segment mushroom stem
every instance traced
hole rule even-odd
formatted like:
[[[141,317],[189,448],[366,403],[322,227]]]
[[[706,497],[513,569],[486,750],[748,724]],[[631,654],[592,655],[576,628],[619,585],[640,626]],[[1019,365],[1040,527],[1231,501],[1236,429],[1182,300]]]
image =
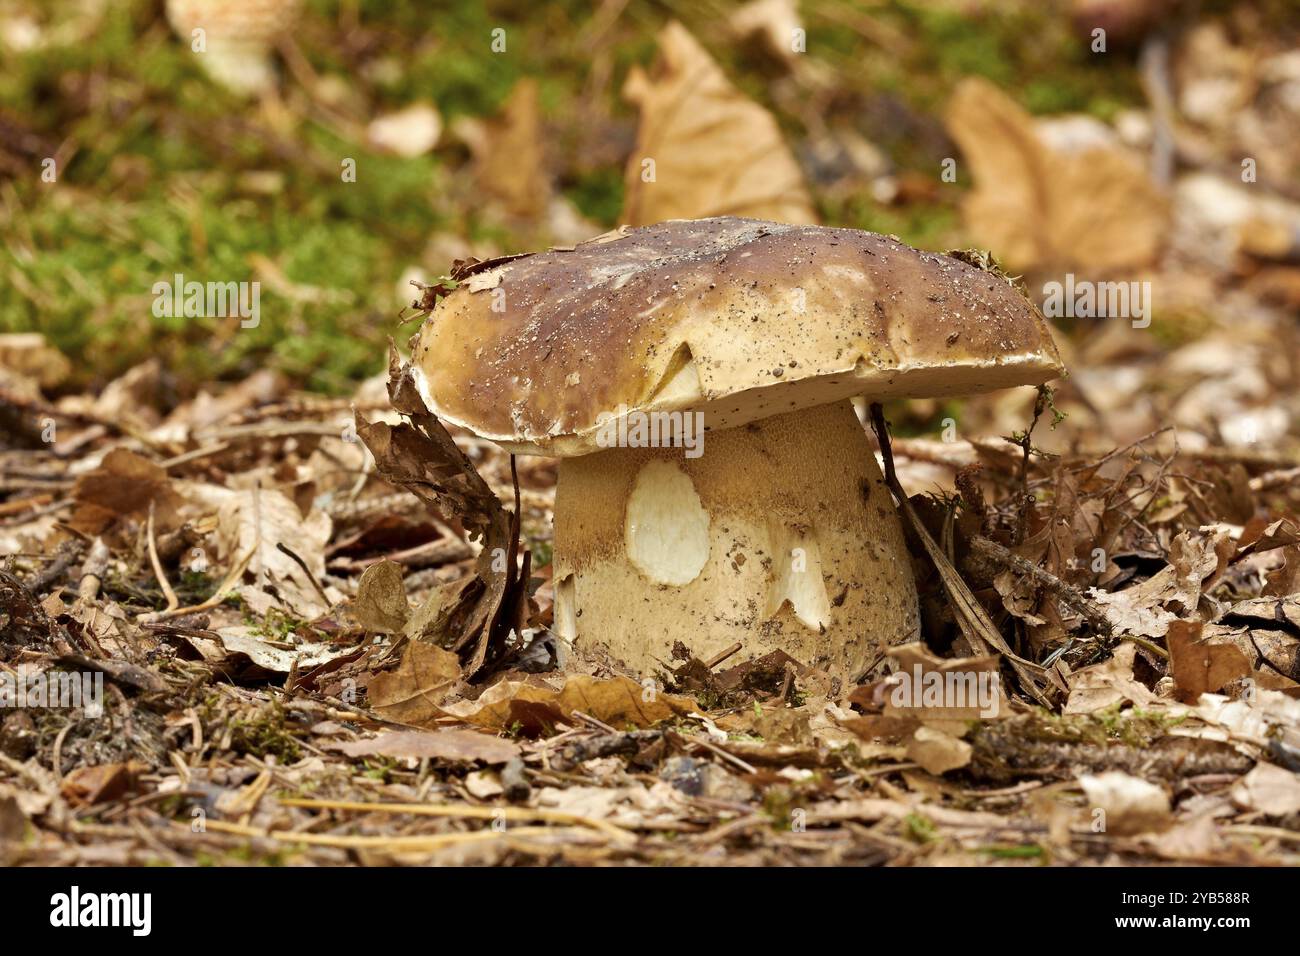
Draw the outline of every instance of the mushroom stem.
[[[886,646],[916,639],[919,631],[916,589],[899,519],[872,450],[849,401],[773,416],[744,426],[706,433],[702,456],[690,458],[679,448],[615,448],[561,462],[555,509],[555,628],[562,637],[588,647],[601,644],[628,666],[649,676],[670,658],[679,640],[701,659],[709,659],[739,642],[750,659],[778,649],[846,680],[858,679]]]

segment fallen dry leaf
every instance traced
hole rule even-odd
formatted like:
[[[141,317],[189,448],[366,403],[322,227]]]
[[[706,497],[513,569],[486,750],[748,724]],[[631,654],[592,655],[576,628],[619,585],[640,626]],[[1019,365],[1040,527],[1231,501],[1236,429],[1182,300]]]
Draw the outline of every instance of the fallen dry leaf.
[[[546,162],[538,86],[535,79],[523,78],[512,88],[499,115],[488,121],[463,119],[456,124],[455,131],[468,144],[473,155],[475,179],[481,189],[501,202],[508,214],[526,220],[537,220],[546,212],[552,192],[552,185]]]
[[[331,605],[319,594],[325,577],[325,547],[332,532],[332,521],[324,511],[314,510],[305,517],[294,500],[280,490],[265,488],[232,490],[208,484],[182,483],[181,490],[190,502],[215,511],[220,559],[228,565],[249,557],[245,576],[254,579],[236,589],[247,605],[261,616],[275,610],[310,621],[326,613]],[[279,548],[280,543],[291,549],[306,564],[306,571],[289,554]],[[342,598],[331,588],[325,591],[331,602]]]
[[[61,792],[64,798],[74,805],[90,805],[115,799],[135,788],[137,775],[146,769],[144,765],[133,760],[123,763],[78,767],[66,775],[61,786]]]
[[[1247,774],[1233,785],[1231,795],[1233,803],[1242,810],[1260,812],[1271,817],[1284,817],[1300,812],[1300,775],[1266,762],[1260,762]]]
[[[518,705],[529,704],[550,707],[567,720],[575,710],[621,729],[631,726],[646,727],[659,721],[686,715],[698,709],[698,704],[689,698],[653,691],[627,677],[600,679],[580,674],[568,677],[561,689],[557,689],[516,681],[501,681],[484,692],[477,700],[449,705],[442,710],[446,715],[495,730],[505,729],[515,722]]]
[[[970,720],[995,719],[1001,715],[1004,702],[999,670],[1000,659],[993,655],[965,658],[940,658],[931,653],[920,641],[889,648],[885,654],[895,662],[894,672],[885,681],[882,696],[885,716],[912,718],[927,724],[940,723],[959,726]]]
[[[369,142],[382,150],[404,158],[410,158],[429,152],[436,146],[442,130],[442,120],[437,110],[430,103],[416,103],[402,110],[377,117],[370,122],[366,131]]]
[[[626,168],[623,222],[637,227],[670,219],[734,215],[800,224],[818,221],[798,164],[784,142],[774,116],[739,92],[701,45],[681,24],[672,21],[659,34],[659,59],[650,77],[637,66],[630,72],[623,91],[626,99],[637,105],[641,115],[637,143]]]
[[[1252,673],[1251,662],[1235,644],[1228,641],[1200,638],[1201,627],[1199,623],[1176,621],[1168,628],[1167,641],[1170,658],[1170,673],[1178,690],[1178,697],[1185,703],[1194,704],[1203,693],[1219,691],[1226,685]]]
[[[1216,529],[1208,534],[1185,532],[1178,535],[1170,545],[1169,564],[1146,581],[1122,591],[1111,592],[1096,588],[1089,589],[1088,594],[1104,611],[1115,633],[1154,638],[1163,637],[1172,623],[1184,615],[1196,613],[1202,595],[1222,573],[1236,547],[1226,530]]]
[[[478,731],[447,728],[434,731],[407,731],[387,732],[373,738],[325,745],[325,749],[332,749],[351,756],[380,755],[395,758],[431,759],[466,762],[481,761],[488,764],[502,764],[519,755],[520,747],[514,742]]]
[[[402,632],[411,613],[403,581],[402,565],[385,559],[372,565],[362,574],[357,586],[357,593],[352,606],[353,613],[357,620],[366,630],[378,633],[393,634]]]
[[[397,669],[376,675],[369,683],[368,694],[371,709],[388,719],[408,724],[419,725],[432,723],[445,713],[436,705],[462,676],[460,662],[455,654],[434,645],[418,641],[410,641]]]
[[[1079,670],[1068,680],[1070,693],[1063,712],[1068,715],[1094,713],[1126,702],[1145,707],[1158,703],[1159,698],[1133,677],[1133,670],[1136,648],[1133,644],[1120,644],[1110,659],[1099,664]]]
[[[181,638],[197,652],[200,657],[229,678],[244,681],[264,680],[271,676],[288,674],[295,668],[304,671],[359,652],[358,648],[320,643],[304,643],[289,648],[272,645],[256,629],[243,625],[229,625],[212,632],[213,637],[185,633]]]
[[[47,389],[58,385],[66,379],[71,371],[71,363],[62,353],[48,343],[44,335],[37,333],[0,333],[0,369],[32,381],[41,389]]]
[[[975,187],[962,206],[966,222],[977,242],[993,251],[1007,266],[1015,270],[1084,268],[1100,271],[1137,267],[1151,262],[1161,246],[1168,221],[1167,203],[1139,161],[1117,147],[1100,147],[1072,153],[1051,150],[1037,134],[1032,117],[1006,94],[986,80],[970,76],[960,82],[948,106],[944,119],[974,177]]]
[[[153,504],[156,529],[169,528],[174,524],[177,510],[182,502],[165,470],[156,463],[130,450],[117,448],[107,454],[98,468],[79,478],[73,491],[78,506],[69,523],[79,531],[89,535],[99,535],[118,518],[131,515],[145,516]]]
[[[502,795],[505,791],[498,774],[493,771],[473,771],[465,776],[465,788],[470,795],[480,800],[486,800]]]
[[[1120,835],[1128,835],[1165,829],[1172,821],[1169,799],[1164,790],[1154,784],[1120,771],[1110,771],[1097,775],[1084,775],[1078,779],[1091,808],[1104,811],[1104,832]]]
[[[437,418],[427,410],[409,370],[390,341],[388,393],[393,407],[411,420],[393,427],[383,421],[369,423],[357,415],[356,430],[374,457],[377,470],[390,484],[407,489],[438,512],[444,511],[459,517],[471,537],[483,541],[473,578],[458,586],[453,606],[440,601],[435,614],[457,619],[453,649],[463,656],[467,677],[475,677],[492,655],[501,653],[510,630],[522,632],[528,613],[527,587],[530,555],[525,548],[520,562],[519,527]]]
[[[907,757],[918,764],[928,772],[937,775],[966,766],[970,763],[973,751],[971,745],[960,739],[938,730],[923,726],[918,728],[907,746]]]

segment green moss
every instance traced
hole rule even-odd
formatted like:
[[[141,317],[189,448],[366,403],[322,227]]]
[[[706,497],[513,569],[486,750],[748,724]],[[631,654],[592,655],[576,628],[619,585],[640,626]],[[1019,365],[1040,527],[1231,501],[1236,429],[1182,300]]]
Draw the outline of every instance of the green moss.
[[[612,167],[589,172],[579,177],[565,191],[566,195],[584,216],[596,222],[612,223],[617,221],[623,204],[623,174],[621,168]]]
[[[826,220],[887,235],[894,235],[909,244],[922,248],[942,251],[952,246],[960,235],[958,212],[954,206],[944,203],[913,203],[899,207],[883,206],[862,195],[857,195],[842,201],[823,203]]]
[[[1088,36],[1076,32],[1066,16],[1050,4],[1010,2],[967,12],[953,6],[928,4],[914,0],[896,0],[888,5],[892,23],[905,31],[911,41],[907,75],[927,77],[929,84],[909,83],[910,88],[920,86],[923,104],[937,110],[955,83],[964,76],[978,75],[1010,90],[1033,113],[1089,112],[1106,120],[1123,105],[1138,105],[1144,99],[1128,53],[1118,50],[1093,54]]]
[[[1008,859],[1033,859],[1044,858],[1047,854],[1043,847],[1037,844],[989,846],[979,848],[978,852],[997,858]]]
[[[917,813],[910,813],[903,820],[906,835],[915,842],[924,844],[938,840],[939,834],[936,825],[927,818]]]
[[[237,753],[244,753],[259,757],[273,755],[283,764],[296,762],[301,757],[301,748],[294,731],[288,724],[285,709],[275,699],[251,712],[249,716],[237,718],[230,723],[231,749]]]
[[[654,60],[657,32],[672,16],[684,19],[741,89],[771,109],[794,144],[808,135],[803,118],[775,95],[771,62],[719,33],[720,9],[632,2],[601,36],[608,71],[593,75],[592,6],[578,0],[535,6],[359,1],[354,15],[331,0],[311,0],[294,40],[318,78],[341,84],[342,104],[308,93],[296,76],[285,83],[285,107],[274,112],[222,90],[205,76],[185,42],[171,34],[155,0],[125,0],[107,6],[89,41],[12,54],[0,74],[5,116],[40,143],[77,146],[55,184],[40,182],[39,155],[26,156],[32,171],[0,182],[6,241],[0,248],[0,331],[42,330],[77,362],[82,378],[69,388],[102,382],[146,358],[157,357],[176,377],[181,393],[211,379],[234,380],[268,364],[311,387],[340,393],[384,366],[384,346],[406,297],[396,280],[413,263],[441,272],[448,264],[424,261],[430,237],[448,232],[517,252],[528,238],[482,221],[451,135],[432,155],[405,159],[373,154],[352,137],[367,117],[423,99],[435,102],[449,129],[458,116],[490,116],[524,76],[538,79],[545,117],[559,136],[552,144],[560,188],[587,218],[605,226],[616,224],[623,200],[621,161],[584,162],[575,117],[595,107],[630,129],[636,113],[618,94],[630,66]],[[878,56],[880,44],[855,26],[853,11],[804,8],[809,52],[837,77],[837,110],[876,117],[860,125],[901,169],[935,174],[944,144],[940,113],[959,77],[978,73],[1005,87],[1032,111],[1084,110],[1103,116],[1142,100],[1128,53],[1094,54],[1050,6],[1019,1],[970,10],[909,0],[889,0],[872,8],[871,19],[907,41]],[[894,234],[922,248],[944,249],[961,238],[957,204],[962,186],[944,186],[934,200],[887,208],[862,195],[823,201],[825,221]],[[171,318],[152,314],[153,288],[178,273],[193,281],[262,282],[259,326],[244,329],[236,317]],[[506,54],[490,49],[495,28],[506,30]],[[340,178],[345,158],[356,161],[356,182]],[[898,106],[919,125],[894,123]]]

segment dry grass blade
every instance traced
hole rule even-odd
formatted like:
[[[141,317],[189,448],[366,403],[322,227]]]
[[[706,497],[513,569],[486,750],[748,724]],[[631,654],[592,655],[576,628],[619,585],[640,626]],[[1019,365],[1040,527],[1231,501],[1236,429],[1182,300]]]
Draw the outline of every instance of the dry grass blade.
[[[158,552],[155,531],[155,503],[151,501],[149,507],[147,526],[148,549],[152,568],[167,601],[166,612],[173,612],[180,604],[179,599],[169,582],[161,563]]]
[[[541,820],[563,825],[582,826],[597,830],[619,841],[635,840],[635,835],[609,822],[562,811],[514,807],[487,807],[420,804],[396,804],[300,798],[286,798],[279,801],[281,805],[312,809],[325,809],[476,819]]]
[[[170,618],[179,617],[212,609],[221,605],[229,593],[235,586],[247,569],[256,551],[255,546],[235,562],[227,576],[218,587],[210,598],[198,604],[184,607],[175,607],[159,612],[148,612],[137,617],[137,622],[142,624],[153,623]]]
[[[524,836],[543,836],[555,833],[551,827],[522,827],[511,830],[496,830],[488,829],[465,833],[406,836],[373,836],[321,834],[268,830],[252,826],[215,821],[208,821],[203,825],[211,831],[255,838],[264,838],[286,843],[345,849],[371,849],[398,852],[414,852],[438,850],[450,846]],[[178,822],[175,826],[189,828],[188,824]]]
[[[872,424],[877,436],[884,461],[886,482],[894,495],[905,518],[925,548],[940,577],[951,604],[960,629],[976,650],[982,653],[990,653],[995,650],[1006,658],[1019,677],[1026,692],[1044,706],[1051,706],[1034,672],[1042,670],[1038,666],[1014,654],[989,616],[955,568],[924,526],[898,481],[894,468],[887,427],[880,403],[872,403],[871,408]]]

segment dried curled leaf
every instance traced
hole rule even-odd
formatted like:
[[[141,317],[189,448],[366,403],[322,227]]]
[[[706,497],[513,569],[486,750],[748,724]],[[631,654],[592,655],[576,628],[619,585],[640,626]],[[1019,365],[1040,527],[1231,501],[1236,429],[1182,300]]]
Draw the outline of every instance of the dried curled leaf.
[[[1077,671],[1069,680],[1070,694],[1064,709],[1065,715],[1090,714],[1130,702],[1140,707],[1149,707],[1157,702],[1157,697],[1133,676],[1136,647],[1131,644],[1123,644],[1116,647],[1112,657],[1104,662]]]
[[[460,624],[441,642],[447,649],[459,653],[471,678],[492,658],[498,656],[511,629],[521,630],[527,617],[527,581],[531,557],[525,552],[521,567],[517,520],[505,508],[440,422],[424,405],[409,371],[390,342],[389,396],[394,408],[411,420],[393,427],[381,421],[370,424],[357,415],[357,432],[374,456],[377,470],[390,484],[407,489],[439,513],[457,516],[471,537],[484,545],[476,564],[477,581],[459,590],[452,605],[444,604],[438,614]]]
[[[943,732],[926,727],[917,728],[907,746],[907,757],[918,764],[929,773],[937,775],[966,766],[970,763],[972,755],[972,746],[958,738]]]
[[[468,762],[481,761],[488,764],[503,764],[519,755],[520,747],[514,742],[478,731],[453,728],[432,731],[409,731],[387,732],[373,738],[327,745],[327,749],[332,749],[352,757],[378,755],[396,758],[431,759],[450,762]]]
[[[1105,832],[1126,835],[1166,829],[1172,821],[1169,798],[1159,786],[1121,771],[1110,771],[1101,774],[1080,776],[1079,782],[1091,807],[1105,812]]]

